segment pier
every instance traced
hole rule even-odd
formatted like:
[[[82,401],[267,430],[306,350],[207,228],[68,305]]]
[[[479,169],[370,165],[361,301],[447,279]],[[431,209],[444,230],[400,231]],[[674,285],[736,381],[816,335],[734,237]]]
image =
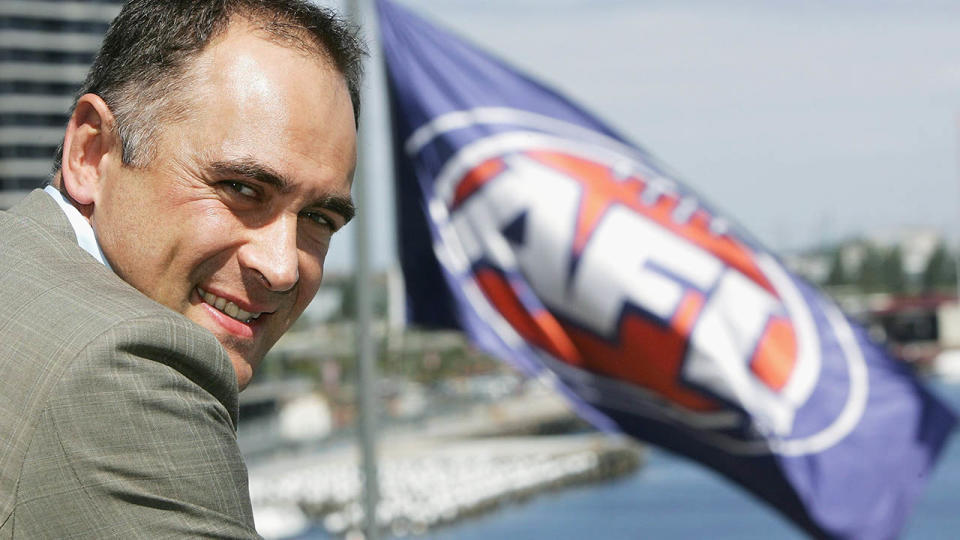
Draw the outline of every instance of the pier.
[[[636,469],[641,464],[641,448],[631,439],[588,431],[544,435],[583,427],[558,397],[539,392],[477,407],[461,413],[437,418],[416,430],[396,430],[385,433],[379,445],[382,500],[377,513],[377,525],[394,536],[415,535],[542,494],[571,486],[618,477]],[[343,535],[358,529],[363,520],[356,447],[344,447],[274,460],[250,466],[251,493],[259,531],[265,536],[276,538],[297,534],[313,523],[321,523],[330,534]]]

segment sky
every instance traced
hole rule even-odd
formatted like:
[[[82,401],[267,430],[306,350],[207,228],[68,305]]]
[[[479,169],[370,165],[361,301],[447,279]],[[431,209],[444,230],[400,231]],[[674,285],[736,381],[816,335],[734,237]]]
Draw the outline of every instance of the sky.
[[[483,48],[580,103],[632,141],[647,149],[724,215],[738,222],[770,249],[787,254],[826,242],[917,227],[933,227],[956,241],[960,236],[960,191],[958,147],[960,115],[960,3],[932,0],[740,1],[542,0],[403,0],[399,3]],[[364,177],[371,194],[374,264],[383,267],[395,259],[385,105],[376,98],[383,74],[369,70]],[[327,265],[330,271],[349,269],[354,248],[349,230],[334,242]]]

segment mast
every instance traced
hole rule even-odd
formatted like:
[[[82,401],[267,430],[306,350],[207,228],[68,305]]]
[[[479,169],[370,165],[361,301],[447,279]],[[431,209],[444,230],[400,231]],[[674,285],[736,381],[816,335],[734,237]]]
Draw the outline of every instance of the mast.
[[[366,102],[368,98],[376,99],[380,94],[366,84],[362,92],[364,105],[361,109],[358,137],[358,160],[357,175],[353,188],[359,210],[355,222],[355,289],[356,309],[355,336],[359,370],[359,440],[363,491],[362,504],[364,511],[364,539],[377,540],[379,536],[376,519],[379,496],[377,444],[376,342],[372,330],[374,304],[370,257],[370,233],[372,202],[370,183],[374,177],[372,138],[375,121],[373,114],[378,108]],[[368,0],[347,0],[345,5],[348,16],[358,27],[362,23],[372,24],[375,17],[368,16],[370,4]],[[365,34],[371,41],[375,40],[376,33],[371,25],[366,27],[371,30]]]

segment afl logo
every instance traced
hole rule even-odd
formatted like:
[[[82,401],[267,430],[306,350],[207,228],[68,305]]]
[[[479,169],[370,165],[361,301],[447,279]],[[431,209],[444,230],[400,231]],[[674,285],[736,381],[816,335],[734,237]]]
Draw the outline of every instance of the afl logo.
[[[413,157],[439,138],[455,130],[458,140],[471,140],[447,159],[435,176],[429,211],[436,226],[435,248],[447,271],[463,279],[471,306],[518,355],[530,346],[570,384],[585,372],[637,395],[669,418],[697,428],[713,443],[733,452],[799,454],[823,450],[844,437],[858,421],[866,401],[866,372],[861,352],[845,319],[831,306],[812,306],[803,290],[773,257],[737,238],[728,227],[681,187],[661,174],[635,149],[578,126],[512,109],[479,109],[442,116],[415,132],[407,142],[407,150]],[[835,392],[825,421],[798,422],[824,371],[823,339],[841,350],[839,366],[827,366],[832,376],[844,382],[842,392]]]

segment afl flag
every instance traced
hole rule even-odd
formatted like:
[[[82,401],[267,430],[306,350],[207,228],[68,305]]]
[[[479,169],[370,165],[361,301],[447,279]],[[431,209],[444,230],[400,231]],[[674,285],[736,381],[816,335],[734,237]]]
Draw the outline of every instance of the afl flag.
[[[781,262],[672,177],[653,158],[565,98],[387,0],[377,0],[394,124],[400,247],[412,324],[461,327],[479,346],[533,374],[548,373],[584,415],[602,429],[617,429],[705,464],[738,483],[817,537],[882,538],[897,536],[955,421],[954,415],[815,289],[787,271]]]

